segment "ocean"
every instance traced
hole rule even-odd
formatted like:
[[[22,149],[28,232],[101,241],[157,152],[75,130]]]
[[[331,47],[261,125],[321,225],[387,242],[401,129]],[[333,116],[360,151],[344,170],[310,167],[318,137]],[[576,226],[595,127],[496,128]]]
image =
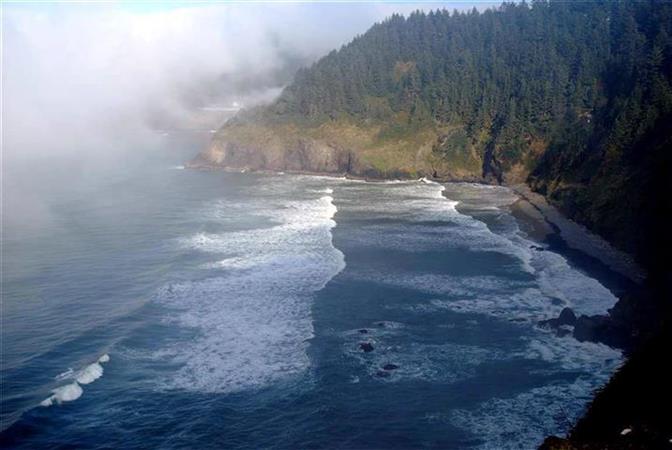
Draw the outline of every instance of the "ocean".
[[[51,179],[39,192],[39,220],[9,224],[3,233],[1,445],[5,448],[225,448],[229,449],[536,448],[546,435],[563,433],[580,416],[595,389],[603,385],[623,361],[620,350],[559,336],[536,325],[569,306],[578,314],[603,314],[617,302],[618,283],[594,262],[537,235],[511,209],[518,198],[508,188],[462,183],[442,185],[428,180],[372,182],[317,176],[192,171],[179,166],[199,148],[192,141],[166,134],[162,156],[77,183],[75,188]]]

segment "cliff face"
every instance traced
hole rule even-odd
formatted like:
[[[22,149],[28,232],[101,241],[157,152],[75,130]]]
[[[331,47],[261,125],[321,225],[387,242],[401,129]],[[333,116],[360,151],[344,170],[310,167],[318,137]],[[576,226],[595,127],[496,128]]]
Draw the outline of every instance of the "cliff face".
[[[240,120],[223,127],[214,137],[210,145],[188,164],[192,168],[224,168],[244,170],[268,170],[294,172],[308,172],[347,175],[366,178],[415,178],[427,176],[445,180],[482,180],[481,173],[482,160],[470,148],[459,155],[455,155],[452,161],[445,158],[441,153],[441,144],[451,137],[451,130],[422,129],[406,135],[385,136],[380,125],[372,124],[361,126],[348,121],[336,121],[316,126],[298,126],[294,124],[270,124],[259,121]]]
[[[277,136],[257,143],[246,140],[242,141],[224,134],[214,138],[207,150],[200,154],[190,163],[190,167],[218,167],[247,170],[266,170],[344,174],[356,169],[356,164],[353,160],[355,156],[353,152],[325,142],[306,137],[281,138]]]

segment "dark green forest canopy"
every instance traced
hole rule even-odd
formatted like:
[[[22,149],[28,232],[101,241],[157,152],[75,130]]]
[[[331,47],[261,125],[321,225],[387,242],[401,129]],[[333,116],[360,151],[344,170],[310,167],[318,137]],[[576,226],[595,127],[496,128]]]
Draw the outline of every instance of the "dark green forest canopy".
[[[439,11],[413,13],[407,18],[395,14],[340,49],[332,52],[309,68],[299,71],[295,79],[269,111],[283,117],[298,116],[319,122],[345,115],[358,118],[381,118],[394,112],[408,111],[414,120],[457,121],[466,123],[472,133],[480,127],[494,125],[506,129],[537,131],[548,131],[569,112],[579,115],[593,111],[610,98],[620,95],[629,96],[635,84],[653,76],[657,70],[662,76],[670,74],[670,36],[672,21],[670,4],[661,2],[597,2],[541,2],[509,4],[480,13],[475,10],[467,13]],[[372,97],[383,101],[371,102]]]
[[[362,125],[383,125],[381,135],[398,133],[407,136],[421,129],[451,127],[451,135],[438,136],[435,153],[449,162],[465,147],[481,162],[483,178],[517,182],[521,176],[575,218],[625,249],[650,260],[651,236],[640,231],[659,229],[656,220],[662,209],[669,211],[669,201],[655,194],[672,192],[667,176],[670,166],[670,125],[672,117],[672,3],[659,1],[592,1],[588,2],[538,1],[505,4],[482,12],[433,11],[392,16],[295,75],[294,81],[271,106],[243,114],[233,122],[294,123],[312,127],[331,122],[350,121]]]

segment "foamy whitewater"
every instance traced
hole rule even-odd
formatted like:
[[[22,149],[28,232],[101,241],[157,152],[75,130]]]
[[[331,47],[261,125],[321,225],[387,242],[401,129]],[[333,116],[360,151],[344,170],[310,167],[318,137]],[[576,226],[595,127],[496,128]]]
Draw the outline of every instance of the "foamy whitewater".
[[[109,362],[110,358],[108,354],[103,354],[97,361],[90,364],[77,371],[69,369],[65,372],[60,374],[55,377],[58,382],[62,381],[75,380],[67,384],[62,385],[52,390],[52,395],[40,402],[40,405],[46,407],[51,406],[55,403],[59,404],[76,400],[83,394],[83,389],[81,385],[87,385],[95,381],[102,376],[104,371],[101,364]]]
[[[176,312],[165,320],[180,326],[197,329],[199,336],[191,343],[182,343],[163,350],[162,354],[183,365],[168,385],[178,388],[210,392],[228,392],[268,385],[281,379],[303,373],[310,365],[306,351],[309,339],[313,336],[311,312],[312,296],[344,267],[343,254],[332,245],[331,230],[335,225],[333,217],[337,210],[330,196],[325,195],[298,201],[276,202],[273,197],[255,203],[254,214],[275,224],[267,228],[211,234],[199,233],[182,240],[179,245],[222,259],[204,266],[211,271],[204,280],[169,285],[159,293],[157,300]],[[219,215],[236,209],[237,205],[217,201],[214,214]]]
[[[222,448],[241,449],[272,448],[536,448],[546,435],[563,433],[622,361],[620,350],[560,336],[537,325],[569,306],[578,314],[603,314],[618,301],[591,261],[580,261],[551,242],[534,239],[510,210],[517,197],[506,188],[470,184],[440,184],[427,180],[374,183],[327,177],[173,170],[179,161],[170,161],[110,182],[108,195],[102,187],[94,203],[86,194],[68,199],[55,193],[52,202],[60,217],[46,224],[44,234],[27,235],[5,244],[15,269],[7,271],[2,337],[8,350],[3,357],[2,448],[83,447]]]

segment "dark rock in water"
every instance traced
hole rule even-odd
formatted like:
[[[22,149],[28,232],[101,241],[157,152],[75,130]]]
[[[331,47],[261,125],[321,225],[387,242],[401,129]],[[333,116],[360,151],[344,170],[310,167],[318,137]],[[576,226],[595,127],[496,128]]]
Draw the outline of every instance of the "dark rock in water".
[[[576,321],[573,336],[578,340],[582,342],[585,341],[604,341],[604,334],[608,333],[610,322],[609,317],[605,315],[599,315],[589,316],[581,315]]]
[[[383,378],[385,378],[390,376],[390,373],[386,371],[377,371],[376,374],[376,376]]]
[[[367,334],[368,332],[368,330],[366,329],[359,329],[358,332],[362,334]]]
[[[601,342],[614,347],[624,348],[628,341],[627,329],[614,321],[610,316],[606,315],[581,316],[577,318],[573,311],[569,307],[562,310],[560,317],[541,321],[537,324],[541,327],[553,330],[560,338],[571,334],[572,336],[579,341]]]
[[[548,436],[543,442],[539,448],[539,450],[554,450],[569,449],[573,448],[568,440],[555,436]]]
[[[559,333],[559,328],[563,326],[574,326],[577,320],[575,315],[571,308],[565,307],[561,312],[558,318],[555,318],[542,321],[539,322],[539,325],[546,328],[550,328],[555,330]]]
[[[376,322],[375,325],[381,328],[385,328],[386,327],[386,323],[382,321],[380,322]]]
[[[363,351],[367,353],[372,351],[374,350],[374,346],[370,343],[367,342],[363,342],[359,344],[359,348]]]
[[[399,366],[394,364],[393,364],[389,363],[391,364],[387,364],[382,368],[386,371],[389,371],[394,370],[399,368]]]
[[[565,325],[569,325],[573,326],[577,319],[575,314],[570,307],[565,307],[561,312],[557,320],[558,326]]]
[[[580,341],[585,341],[600,342],[613,347],[625,348],[632,339],[631,335],[628,334],[628,329],[616,322],[609,315],[596,315],[592,316],[580,316],[576,321],[573,334],[574,338]]]

